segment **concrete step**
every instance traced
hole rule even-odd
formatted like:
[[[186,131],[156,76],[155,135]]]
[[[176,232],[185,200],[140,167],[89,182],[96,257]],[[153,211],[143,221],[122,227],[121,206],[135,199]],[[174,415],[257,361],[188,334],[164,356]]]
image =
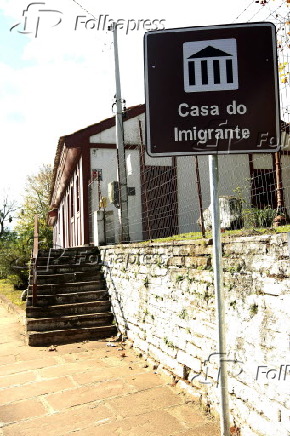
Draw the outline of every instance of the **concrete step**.
[[[43,307],[59,305],[68,304],[97,301],[104,300],[109,300],[109,295],[107,290],[99,290],[95,291],[85,291],[78,293],[78,292],[61,294],[61,293],[53,295],[38,295],[37,302],[37,307]],[[30,294],[27,298],[26,304],[27,308],[32,306],[32,297]]]
[[[41,256],[48,256],[46,255],[55,256],[65,255],[64,254],[71,256],[86,253],[90,254],[94,254],[99,253],[99,248],[95,246],[84,246],[82,247],[62,248],[57,249],[53,248],[45,250],[39,250],[38,255]]]
[[[99,271],[95,271],[91,267],[90,271],[80,271],[61,273],[43,273],[37,274],[37,285],[46,284],[62,284],[76,282],[80,282],[97,281],[103,278],[103,274]],[[32,282],[32,277],[30,277],[30,285]]]
[[[110,325],[113,320],[113,314],[110,312],[106,312],[104,313],[95,313],[80,315],[73,315],[57,317],[47,318],[27,318],[27,332],[31,331],[46,332],[44,331],[62,330],[78,328],[92,327],[106,325]]]
[[[70,293],[88,291],[93,291],[100,290],[105,288],[105,280],[96,280],[94,281],[79,282],[71,283],[67,283],[61,284],[55,283],[39,284],[37,287],[37,295],[53,295],[61,293]],[[32,285],[29,285],[28,290],[28,294],[31,295],[32,291]]]
[[[116,326],[112,325],[95,327],[85,328],[81,328],[40,332],[31,331],[27,333],[27,337],[28,345],[33,346],[45,346],[61,344],[70,343],[87,340],[97,340],[105,338],[108,338],[117,334],[117,330]]]
[[[74,262],[82,263],[86,260],[91,262],[99,259],[100,253],[98,249],[86,249],[82,250],[78,249],[67,249],[65,250],[60,250],[42,251],[40,250],[38,254],[38,259],[41,263],[44,259],[50,263],[55,263],[58,259],[61,264],[65,260],[69,260],[69,263]]]
[[[109,312],[111,308],[111,304],[110,301],[95,301],[91,302],[87,302],[67,304],[45,307],[27,307],[26,312],[26,318],[43,318],[58,317],[72,315],[83,314],[98,313]]]
[[[37,272],[39,276],[47,274],[51,274],[81,272],[87,272],[93,270],[96,272],[101,272],[101,264],[83,263],[81,264],[59,264],[51,265],[47,266],[46,264],[37,266]]]
[[[66,264],[79,265],[88,264],[92,264],[96,265],[101,263],[100,256],[96,254],[96,255],[90,254],[92,255],[90,255],[82,254],[84,255],[66,256],[67,255],[57,257],[45,256],[38,257],[37,264],[38,265],[45,266],[61,264],[60,265]]]
[[[95,340],[117,334],[117,327],[111,324],[115,316],[110,312],[111,306],[103,272],[101,270],[102,265],[97,247],[78,247],[73,249],[40,251],[37,266],[37,307],[32,307],[32,281],[30,277],[26,308],[26,325],[28,345],[44,345],[75,342],[88,339]]]

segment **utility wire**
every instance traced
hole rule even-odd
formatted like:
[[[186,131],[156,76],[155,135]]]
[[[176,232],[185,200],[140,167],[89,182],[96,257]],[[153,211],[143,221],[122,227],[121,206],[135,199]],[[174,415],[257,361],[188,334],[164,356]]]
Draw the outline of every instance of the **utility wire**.
[[[247,7],[233,20],[233,23],[240,18],[242,14],[248,10],[251,5],[255,2],[255,0],[251,0],[251,1]]]
[[[76,4],[82,9],[90,15],[96,20],[98,19],[89,11],[81,5],[78,1],[74,0],[71,0]]]

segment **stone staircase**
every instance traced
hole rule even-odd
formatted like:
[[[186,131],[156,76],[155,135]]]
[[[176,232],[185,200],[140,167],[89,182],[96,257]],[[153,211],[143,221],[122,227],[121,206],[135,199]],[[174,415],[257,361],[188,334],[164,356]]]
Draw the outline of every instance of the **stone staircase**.
[[[27,345],[36,346],[42,346],[76,342],[84,340],[95,340],[116,335],[117,331],[116,326],[112,324],[114,319],[109,298],[99,260],[99,251],[97,247],[82,247],[66,249],[52,249],[48,251],[39,251],[37,266],[37,303],[36,307],[32,305],[32,273],[30,275],[26,307]]]

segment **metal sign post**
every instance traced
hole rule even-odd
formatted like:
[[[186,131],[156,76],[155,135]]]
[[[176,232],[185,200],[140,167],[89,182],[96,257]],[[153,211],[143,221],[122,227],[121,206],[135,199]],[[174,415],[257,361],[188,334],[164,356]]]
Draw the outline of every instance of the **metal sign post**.
[[[125,152],[123,136],[123,121],[122,104],[121,89],[119,67],[117,32],[117,24],[113,22],[112,26],[114,46],[115,73],[116,89],[116,140],[117,148],[118,170],[118,177],[120,189],[120,202],[121,224],[121,242],[128,242],[130,238],[129,235],[128,203],[127,174],[126,169]]]
[[[216,316],[218,328],[218,344],[219,366],[221,398],[221,416],[220,423],[222,436],[229,436],[230,432],[229,411],[228,392],[226,360],[226,346],[225,323],[225,312],[223,286],[222,261],[221,235],[220,220],[219,197],[219,185],[218,162],[218,155],[209,155],[209,162],[210,190],[211,197],[212,213],[213,254],[213,261],[214,281],[216,301]]]

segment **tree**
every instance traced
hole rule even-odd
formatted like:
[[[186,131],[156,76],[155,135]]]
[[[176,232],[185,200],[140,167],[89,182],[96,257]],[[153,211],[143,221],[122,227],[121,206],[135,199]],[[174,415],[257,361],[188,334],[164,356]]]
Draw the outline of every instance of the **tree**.
[[[3,237],[6,230],[6,226],[5,228],[6,223],[11,223],[13,219],[13,215],[14,213],[17,209],[16,203],[15,201],[11,201],[9,200],[7,195],[6,195],[3,200],[2,205],[0,209],[0,238],[2,238]]]
[[[28,269],[34,239],[34,225],[35,215],[39,216],[39,231],[41,248],[47,248],[51,246],[52,240],[52,230],[47,223],[47,219],[49,208],[49,202],[50,186],[52,178],[52,167],[49,165],[43,165],[36,174],[27,177],[27,182],[25,188],[25,193],[23,203],[14,230],[5,229],[5,223],[10,220],[11,215],[16,209],[15,202],[10,202],[6,198],[0,211],[0,229],[3,231],[0,234],[0,279],[7,279],[18,287],[23,288],[27,287]]]
[[[30,257],[30,248],[27,244],[25,238],[23,238],[13,231],[8,231],[4,233],[4,236],[0,240],[0,279],[8,280],[9,283],[13,284],[17,287],[21,288],[25,288],[27,286],[28,270],[28,264]]]
[[[27,241],[30,241],[32,246],[33,236],[35,215],[38,215],[40,241],[43,248],[47,248],[51,246],[52,240],[52,229],[48,226],[47,221],[49,209],[50,190],[53,172],[50,164],[45,164],[39,169],[38,173],[27,177],[24,200],[21,206],[21,212],[18,218],[18,221],[15,229],[19,235],[26,237]]]

